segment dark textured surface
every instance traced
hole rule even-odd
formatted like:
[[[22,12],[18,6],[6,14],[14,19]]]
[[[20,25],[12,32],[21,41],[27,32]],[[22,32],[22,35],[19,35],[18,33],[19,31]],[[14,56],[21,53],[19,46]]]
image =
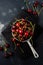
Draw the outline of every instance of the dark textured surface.
[[[43,28],[38,25],[38,16],[36,16],[34,17],[35,16],[26,12],[25,10],[24,11],[21,11],[21,13],[18,14],[18,15],[16,16],[17,18],[25,18],[28,17],[28,20],[32,21],[34,23],[36,24],[35,32],[33,37],[33,42],[35,43],[33,45],[39,54],[40,55],[39,51],[40,49],[39,49],[39,46],[40,46],[39,41],[38,39],[43,32]],[[40,57],[37,60],[36,59],[34,59],[33,55],[32,55],[30,48],[28,46],[26,43],[24,44],[22,43],[21,47],[23,48],[24,51],[24,54],[20,53],[19,49],[17,48],[16,54],[14,55],[14,58],[13,57],[11,58],[12,61],[12,58],[13,58],[14,61],[15,61],[15,59],[14,58],[16,58],[16,60],[19,59],[17,62],[19,61],[20,62],[20,64],[22,63],[23,65],[25,64],[25,65],[30,63],[31,64],[32,61],[31,60],[35,61],[35,64],[37,64],[39,62],[40,59]],[[10,24],[9,23],[5,30],[4,29],[2,33],[6,40],[7,40],[7,42],[9,42],[9,44],[12,44],[12,42],[11,42],[11,26],[10,25],[15,19],[10,22]],[[10,46],[13,47],[13,45]],[[13,48],[12,48],[13,51]],[[17,55],[15,56],[15,55]],[[27,61],[25,62],[25,61]],[[28,62],[28,61],[30,61]],[[23,63],[25,63],[23,64]],[[37,21],[37,22],[36,21]],[[6,34],[5,33],[6,33]],[[26,47],[25,46],[26,46]],[[39,50],[38,49],[39,49]],[[14,52],[15,53],[15,52]],[[36,60],[36,61],[35,60]],[[21,61],[21,62],[20,61]],[[22,62],[23,62],[23,63]],[[17,63],[18,64],[18,63]]]
[[[40,56],[38,59],[36,59],[33,57],[29,57],[28,59],[24,59],[24,60],[19,57],[15,54],[14,57],[8,58],[10,59],[5,59],[3,56],[3,52],[0,52],[0,65],[9,65],[7,64],[12,65],[43,65],[43,32],[38,38],[37,40],[39,41],[35,41],[39,44],[35,46],[37,47],[35,47]],[[24,6],[23,0],[18,0],[20,1],[16,0],[15,1],[13,0],[0,0],[0,22],[4,24],[7,23],[12,20],[12,19],[20,10],[20,8]],[[39,23],[41,27],[42,26],[43,28],[43,10],[40,15]],[[9,14],[9,10],[10,8],[10,12]],[[31,0],[31,2],[32,2],[32,1]],[[20,5],[20,6],[19,7],[19,5]],[[17,8],[17,9],[16,10],[16,8]],[[3,15],[3,13],[4,13],[4,14]]]

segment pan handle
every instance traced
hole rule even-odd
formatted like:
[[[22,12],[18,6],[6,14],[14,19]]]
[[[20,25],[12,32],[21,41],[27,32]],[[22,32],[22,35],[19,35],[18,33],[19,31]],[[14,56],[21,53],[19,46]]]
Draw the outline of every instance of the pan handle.
[[[29,41],[29,39],[27,42],[35,58],[38,58],[40,56],[38,54]]]

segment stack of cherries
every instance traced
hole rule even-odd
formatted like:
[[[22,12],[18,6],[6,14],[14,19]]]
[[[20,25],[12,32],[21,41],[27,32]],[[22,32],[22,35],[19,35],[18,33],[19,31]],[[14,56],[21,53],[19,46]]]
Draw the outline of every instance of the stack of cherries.
[[[13,24],[11,29],[12,33],[12,36],[20,41],[23,41],[29,38],[33,35],[32,27],[30,23],[31,22],[24,19],[20,19],[22,20],[17,21],[14,23]]]

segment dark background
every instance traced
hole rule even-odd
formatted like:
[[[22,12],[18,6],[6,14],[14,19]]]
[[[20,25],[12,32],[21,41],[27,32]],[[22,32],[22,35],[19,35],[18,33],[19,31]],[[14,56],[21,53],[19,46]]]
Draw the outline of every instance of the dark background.
[[[25,5],[24,7],[24,1],[22,0],[0,0],[0,22],[5,25],[6,23],[10,22],[15,15],[22,9],[24,9]],[[29,57],[31,58],[27,59],[24,60],[20,58],[15,55],[14,58],[5,59],[3,56],[3,52],[0,52],[0,65],[9,65],[7,64],[12,65],[43,65],[43,52],[42,54],[43,50],[43,32],[39,37],[37,42],[40,44],[36,49],[40,56],[38,59],[33,58],[35,57]],[[39,16],[40,21],[39,19],[39,25],[43,28],[43,10]],[[34,1],[30,0],[30,3],[34,3],[32,2]],[[39,1],[41,2],[43,0]]]

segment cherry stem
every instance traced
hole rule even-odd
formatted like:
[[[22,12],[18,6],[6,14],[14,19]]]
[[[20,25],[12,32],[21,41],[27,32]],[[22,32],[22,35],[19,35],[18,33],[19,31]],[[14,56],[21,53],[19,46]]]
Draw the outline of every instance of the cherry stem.
[[[15,47],[14,50],[16,50],[16,43],[14,43]]]
[[[4,46],[4,50],[6,53],[8,49],[5,47]]]
[[[40,14],[43,9],[43,6],[38,13],[39,16]]]
[[[23,54],[25,52],[23,50],[20,46],[20,50],[22,51]]]

